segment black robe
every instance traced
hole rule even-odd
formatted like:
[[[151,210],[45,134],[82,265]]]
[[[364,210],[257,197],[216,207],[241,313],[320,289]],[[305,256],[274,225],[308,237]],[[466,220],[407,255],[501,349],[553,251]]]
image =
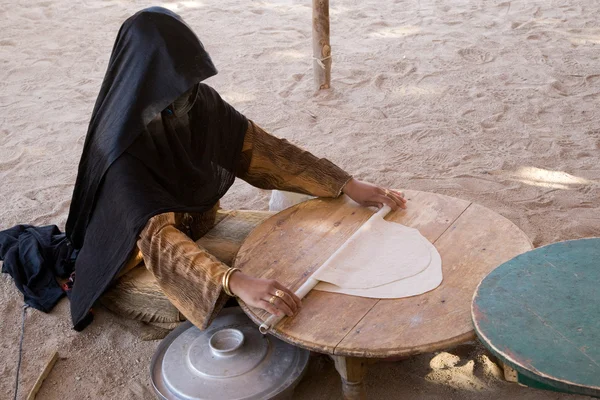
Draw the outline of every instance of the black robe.
[[[152,7],[139,12],[125,21],[118,34],[89,126],[80,163],[66,228],[66,234],[72,248],[78,252],[75,262],[76,277],[71,294],[71,313],[75,330],[81,330],[91,322],[90,308],[116,277],[134,248],[138,235],[152,216],[169,211],[203,212],[211,208],[226,192],[233,182],[248,122],[246,118],[221,99],[215,90],[199,82],[217,73],[209,56],[196,36],[177,14],[159,7]],[[189,107],[182,113],[173,113],[170,104],[193,87]]]

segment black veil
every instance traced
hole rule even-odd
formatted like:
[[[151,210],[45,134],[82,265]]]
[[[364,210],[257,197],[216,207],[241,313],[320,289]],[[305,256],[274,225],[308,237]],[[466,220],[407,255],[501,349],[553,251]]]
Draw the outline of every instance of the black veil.
[[[158,6],[140,11],[125,22],[118,33],[103,83],[93,111],[81,159],[65,232],[74,249],[79,251],[75,264],[76,277],[71,296],[71,311],[75,328],[81,330],[90,322],[89,309],[113,280],[127,260],[143,227],[152,216],[166,211],[187,211],[200,212],[210,209],[233,183],[247,125],[246,118],[221,99],[213,89],[199,82],[217,73],[209,56],[196,36],[177,14]],[[191,97],[186,112],[171,113],[167,107],[187,91]]]

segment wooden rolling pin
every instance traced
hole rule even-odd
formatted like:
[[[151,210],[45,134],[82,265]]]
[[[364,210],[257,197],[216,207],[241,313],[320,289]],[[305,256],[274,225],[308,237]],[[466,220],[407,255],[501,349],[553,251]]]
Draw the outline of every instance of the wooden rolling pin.
[[[375,220],[384,218],[391,210],[390,206],[384,205],[379,211],[374,214],[345,242],[299,287],[295,293],[302,300],[320,281],[318,278],[320,271],[323,271],[335,262],[343,262],[343,260],[338,260],[338,255],[357,238],[359,232],[369,229]],[[285,317],[285,315],[280,316],[270,315],[259,327],[259,331],[263,334],[265,334]]]

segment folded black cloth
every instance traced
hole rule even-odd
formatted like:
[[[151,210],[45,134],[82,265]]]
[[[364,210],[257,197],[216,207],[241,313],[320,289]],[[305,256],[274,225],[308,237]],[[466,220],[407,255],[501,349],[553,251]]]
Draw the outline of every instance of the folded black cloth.
[[[36,227],[29,225],[18,225],[0,232],[0,260],[3,260],[2,271],[11,275],[18,289],[23,293],[26,304],[43,312],[49,312],[65,294],[55,278],[68,278],[73,270],[75,254],[65,234],[61,232],[57,226],[51,225],[40,227]]]

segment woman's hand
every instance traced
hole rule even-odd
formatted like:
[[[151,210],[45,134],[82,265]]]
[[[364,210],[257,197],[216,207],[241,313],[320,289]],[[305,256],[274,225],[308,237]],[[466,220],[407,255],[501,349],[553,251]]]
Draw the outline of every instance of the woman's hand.
[[[236,270],[230,277],[229,286],[230,291],[246,303],[245,304],[265,310],[274,315],[280,316],[284,314],[288,316],[294,316],[301,306],[301,301],[295,294],[275,280],[262,279],[250,277]]]
[[[387,189],[368,183],[357,180],[353,178],[343,187],[343,192],[356,202],[364,206],[374,206],[380,208],[385,204],[389,206],[394,210],[401,208],[406,209],[406,200],[403,193]]]

